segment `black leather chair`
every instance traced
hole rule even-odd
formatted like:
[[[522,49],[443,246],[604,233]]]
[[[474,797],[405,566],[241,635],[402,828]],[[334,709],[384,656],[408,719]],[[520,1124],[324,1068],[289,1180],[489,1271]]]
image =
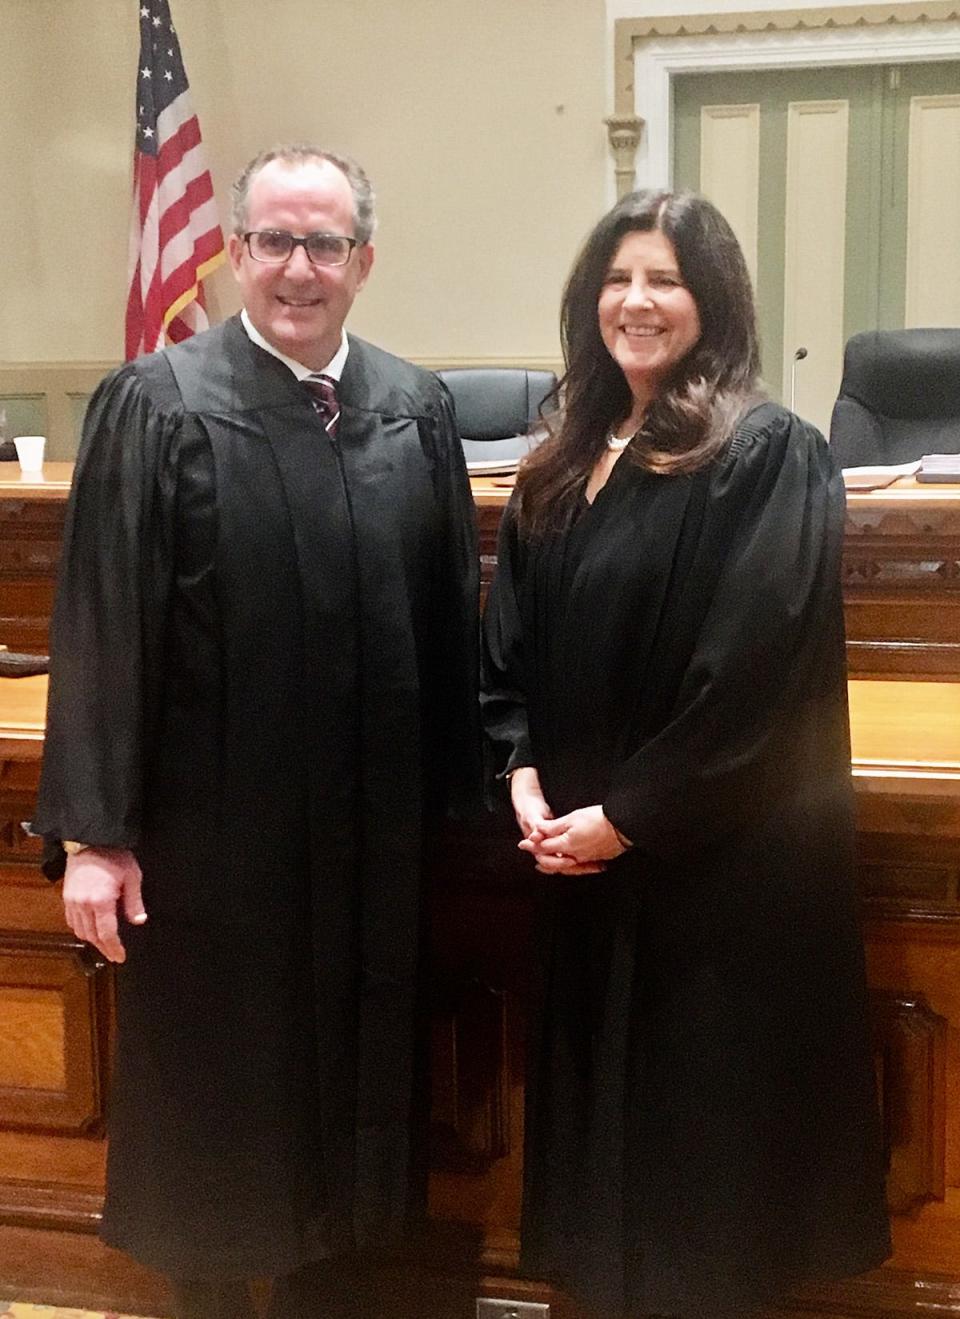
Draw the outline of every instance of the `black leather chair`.
[[[931,453],[960,453],[960,329],[923,328],[892,331],[870,331],[852,336],[845,347],[843,376],[831,423],[830,444],[843,467],[905,463]]]
[[[554,372],[509,368],[457,368],[436,372],[449,389],[455,404],[460,435],[468,465],[497,462],[509,463],[521,459],[538,440],[529,433],[538,420],[540,405],[557,383]]]

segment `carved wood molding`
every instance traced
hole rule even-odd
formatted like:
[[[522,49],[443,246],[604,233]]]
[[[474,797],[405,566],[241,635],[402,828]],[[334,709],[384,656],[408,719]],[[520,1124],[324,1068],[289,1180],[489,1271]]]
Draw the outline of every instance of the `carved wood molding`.
[[[931,538],[935,538],[942,552],[960,555],[960,511],[954,501],[935,502],[878,506],[856,506],[852,500],[848,503],[845,525],[846,541],[869,540],[871,545],[878,544],[882,546],[892,541],[899,547],[916,549]]]
[[[936,679],[957,680],[960,676],[960,642],[946,638],[960,634],[960,599],[955,606],[932,590],[923,598],[904,590],[902,599],[894,601],[872,598],[865,592],[845,585],[844,598],[847,635],[847,665],[850,678]]]
[[[635,114],[629,113],[621,113],[605,117],[604,123],[608,131],[608,139],[615,163],[616,194],[619,199],[628,194],[633,188],[636,152],[639,145],[644,124],[644,120]]]
[[[954,677],[960,674],[960,511],[952,501],[923,496],[899,502],[849,499],[847,511],[842,571],[847,627],[849,669],[853,674],[912,677]]]
[[[908,590],[920,590],[939,594],[956,592],[960,598],[960,556],[944,556],[943,548],[931,540],[924,546],[875,546],[865,550],[854,543],[845,552],[843,562],[843,582],[845,587],[874,591],[891,589]]]
[[[906,642],[898,640],[860,640],[847,637],[847,665],[851,677],[860,677],[929,680],[940,678],[955,679],[960,672],[960,645],[925,642]],[[848,625],[851,618],[855,621],[855,610],[848,612]]]
[[[939,23],[960,20],[960,5],[953,0],[931,0],[927,3],[910,3],[904,3],[734,12],[706,12],[682,15],[651,15],[618,19],[614,24],[614,101],[616,114],[630,114],[634,107],[634,47],[638,42],[658,38],[701,36],[779,31],[783,32],[875,27],[900,24]]]
[[[946,1068],[947,1020],[932,1010],[922,994],[873,990],[871,996],[874,1044],[888,1166],[886,1199],[891,1213],[914,1213],[930,1200],[943,1200],[945,1193]]]
[[[862,895],[872,914],[910,915],[924,913],[949,913],[960,920],[960,895],[958,891],[960,868],[955,864],[911,864],[895,860],[886,862],[862,861],[858,868]]]
[[[98,1230],[102,1216],[103,1196],[101,1192],[57,1183],[38,1183],[10,1182],[0,1180],[0,1222],[12,1226],[89,1233],[94,1233]]]
[[[913,529],[907,534],[868,534],[848,526],[843,555],[843,583],[845,588],[872,592],[885,591],[935,592],[939,595],[956,594],[960,604],[960,537],[947,537],[935,526]]]
[[[640,37],[799,30],[825,28],[858,27],[895,23],[940,22],[960,19],[960,5],[951,0],[933,0],[913,4],[908,1],[903,3],[822,6],[809,8],[721,12],[711,11],[682,15],[653,15],[617,20],[628,28],[632,38]]]
[[[447,369],[466,369],[473,368],[494,369],[498,368],[552,371],[559,376],[563,371],[562,355],[559,351],[554,355],[532,354],[520,356],[512,355],[484,355],[436,356],[408,355],[407,360],[428,370],[435,371]]]

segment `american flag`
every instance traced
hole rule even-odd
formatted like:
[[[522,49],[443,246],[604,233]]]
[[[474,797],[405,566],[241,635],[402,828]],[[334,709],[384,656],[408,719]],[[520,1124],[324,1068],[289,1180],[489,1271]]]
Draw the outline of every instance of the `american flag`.
[[[224,245],[209,171],[204,160],[198,120],[193,111],[179,45],[166,0],[140,0],[141,43],[137,79],[137,126],[129,264],[130,282],[127,306],[125,343],[127,360],[163,347],[166,340],[175,343],[209,326],[200,281],[224,260]]]

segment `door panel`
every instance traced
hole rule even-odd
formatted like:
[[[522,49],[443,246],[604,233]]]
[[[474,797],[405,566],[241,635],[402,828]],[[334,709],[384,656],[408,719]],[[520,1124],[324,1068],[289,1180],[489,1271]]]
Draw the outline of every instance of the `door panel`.
[[[960,65],[944,64],[895,67],[884,66],[688,75],[674,79],[674,185],[702,190],[726,213],[745,248],[755,280],[765,382],[773,395],[790,402],[795,371],[797,410],[826,431],[841,375],[843,344],[852,333],[871,328],[898,328],[908,324],[960,324],[960,247],[954,238],[960,206]],[[808,349],[806,359],[793,364],[799,347]],[[758,163],[751,174],[751,152]]]

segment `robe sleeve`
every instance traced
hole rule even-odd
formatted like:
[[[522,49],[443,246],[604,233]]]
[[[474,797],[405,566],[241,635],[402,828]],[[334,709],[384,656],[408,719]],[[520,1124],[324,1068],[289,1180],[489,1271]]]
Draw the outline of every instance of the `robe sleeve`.
[[[535,765],[529,736],[520,601],[522,577],[522,552],[517,529],[515,504],[512,499],[503,513],[498,536],[497,569],[484,612],[482,639],[481,706],[485,731],[493,754],[492,771],[501,777],[519,767]]]
[[[88,408],[66,521],[59,578],[51,629],[51,662],[44,757],[34,829],[47,843],[44,868],[50,878],[58,878],[63,869],[62,838],[127,849],[135,848],[140,838],[151,676],[150,652],[158,646],[171,575],[171,519],[174,500],[172,461],[183,415],[159,406],[145,389],[136,366],[130,365],[107,377],[95,393]]]
[[[706,515],[715,525],[714,542],[724,554],[715,589],[683,675],[676,700],[663,728],[616,769],[602,808],[615,827],[638,847],[663,856],[679,855],[717,843],[726,836],[759,825],[784,785],[825,784],[824,791],[842,792],[850,787],[840,563],[844,520],[844,486],[822,437],[815,429],[779,408],[760,431],[740,431],[714,477]]]
[[[443,512],[444,552],[439,556],[432,645],[433,670],[428,697],[435,732],[426,767],[427,795],[447,815],[456,819],[475,810],[479,800],[480,770],[480,732],[477,700],[478,666],[479,566],[475,508],[449,391],[441,383],[439,402],[434,414],[435,489]]]

